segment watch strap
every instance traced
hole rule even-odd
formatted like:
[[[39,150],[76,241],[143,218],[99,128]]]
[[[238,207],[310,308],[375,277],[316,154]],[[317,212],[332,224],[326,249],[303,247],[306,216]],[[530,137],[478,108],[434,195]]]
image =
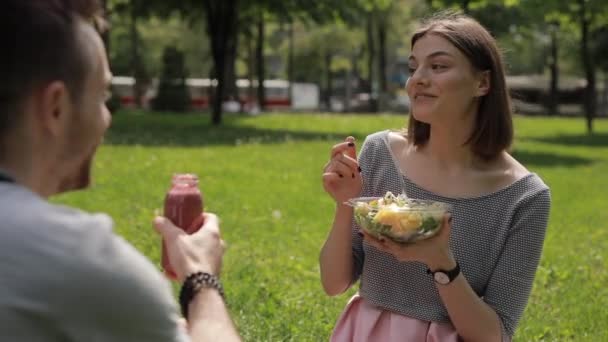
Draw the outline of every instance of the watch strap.
[[[449,281],[445,284],[448,284],[452,282],[461,272],[460,266],[458,262],[456,262],[456,265],[453,269],[449,270],[444,270],[440,269],[435,271],[431,271],[428,267],[426,273],[428,274],[435,275],[435,273],[440,272],[444,274],[448,277]]]

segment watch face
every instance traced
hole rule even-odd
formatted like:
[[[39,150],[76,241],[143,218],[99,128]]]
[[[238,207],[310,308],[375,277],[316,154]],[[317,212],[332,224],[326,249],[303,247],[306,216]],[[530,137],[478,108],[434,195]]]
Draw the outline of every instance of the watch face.
[[[442,284],[444,285],[449,283],[450,281],[448,275],[442,272],[435,272],[434,274],[434,278],[437,283]]]

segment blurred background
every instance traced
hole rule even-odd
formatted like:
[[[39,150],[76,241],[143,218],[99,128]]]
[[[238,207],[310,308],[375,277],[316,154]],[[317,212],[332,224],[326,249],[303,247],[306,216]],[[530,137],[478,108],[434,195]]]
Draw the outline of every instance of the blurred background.
[[[331,226],[336,203],[324,193],[320,180],[331,146],[349,136],[355,137],[358,149],[370,133],[387,129],[401,129],[408,121],[409,101],[404,88],[408,76],[407,59],[410,53],[410,35],[423,19],[440,10],[454,9],[470,14],[489,29],[503,49],[508,70],[508,81],[515,104],[515,140],[510,153],[531,171],[537,173],[552,190],[552,207],[546,241],[531,296],[514,341],[608,341],[608,195],[608,97],[608,0],[190,0],[104,0],[110,30],[104,35],[114,75],[110,105],[114,111],[113,122],[94,161],[94,184],[90,190],[62,195],[52,201],[92,211],[106,212],[116,220],[115,231],[159,265],[162,241],[149,225],[156,210],[161,207],[173,173],[182,172],[198,174],[206,209],[222,217],[222,233],[228,244],[222,274],[231,313],[244,341],[327,341],[341,311],[357,286],[336,298],[326,296],[319,281],[318,254]]]
[[[255,115],[265,111],[390,112],[407,112],[409,101],[404,88],[408,77],[407,60],[410,49],[410,36],[421,20],[439,10],[454,9],[469,14],[481,22],[498,39],[508,66],[508,80],[517,113],[533,115],[563,115],[584,117],[591,132],[593,118],[608,115],[608,3],[604,0],[310,0],[183,0],[173,1],[151,0],[104,0],[110,30],[104,35],[114,75],[112,107],[167,111],[197,111],[211,115],[213,124],[221,124],[223,112],[237,112]]]

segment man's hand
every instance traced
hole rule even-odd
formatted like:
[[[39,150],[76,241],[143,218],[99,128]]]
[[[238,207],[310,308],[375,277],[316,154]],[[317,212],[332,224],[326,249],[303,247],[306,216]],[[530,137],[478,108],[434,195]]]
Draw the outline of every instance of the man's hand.
[[[199,271],[206,272],[219,276],[221,269],[223,253],[225,249],[225,245],[220,235],[219,224],[217,216],[211,213],[204,213],[204,225],[196,232],[190,235],[174,225],[165,217],[159,216],[154,219],[154,226],[156,230],[163,238],[165,242],[169,261],[177,276],[178,282],[183,282],[188,275]]]

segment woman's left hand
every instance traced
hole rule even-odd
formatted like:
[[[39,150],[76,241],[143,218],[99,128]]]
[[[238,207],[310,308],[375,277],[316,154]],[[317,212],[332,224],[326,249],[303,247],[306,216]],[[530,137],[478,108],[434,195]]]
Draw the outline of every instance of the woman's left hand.
[[[451,214],[446,214],[443,219],[442,226],[439,233],[435,236],[427,239],[408,244],[398,243],[384,237],[377,238],[362,230],[365,241],[378,249],[391,254],[398,260],[402,262],[409,261],[415,261],[423,263],[432,270],[449,267],[455,263],[449,244],[449,240],[451,229]]]

